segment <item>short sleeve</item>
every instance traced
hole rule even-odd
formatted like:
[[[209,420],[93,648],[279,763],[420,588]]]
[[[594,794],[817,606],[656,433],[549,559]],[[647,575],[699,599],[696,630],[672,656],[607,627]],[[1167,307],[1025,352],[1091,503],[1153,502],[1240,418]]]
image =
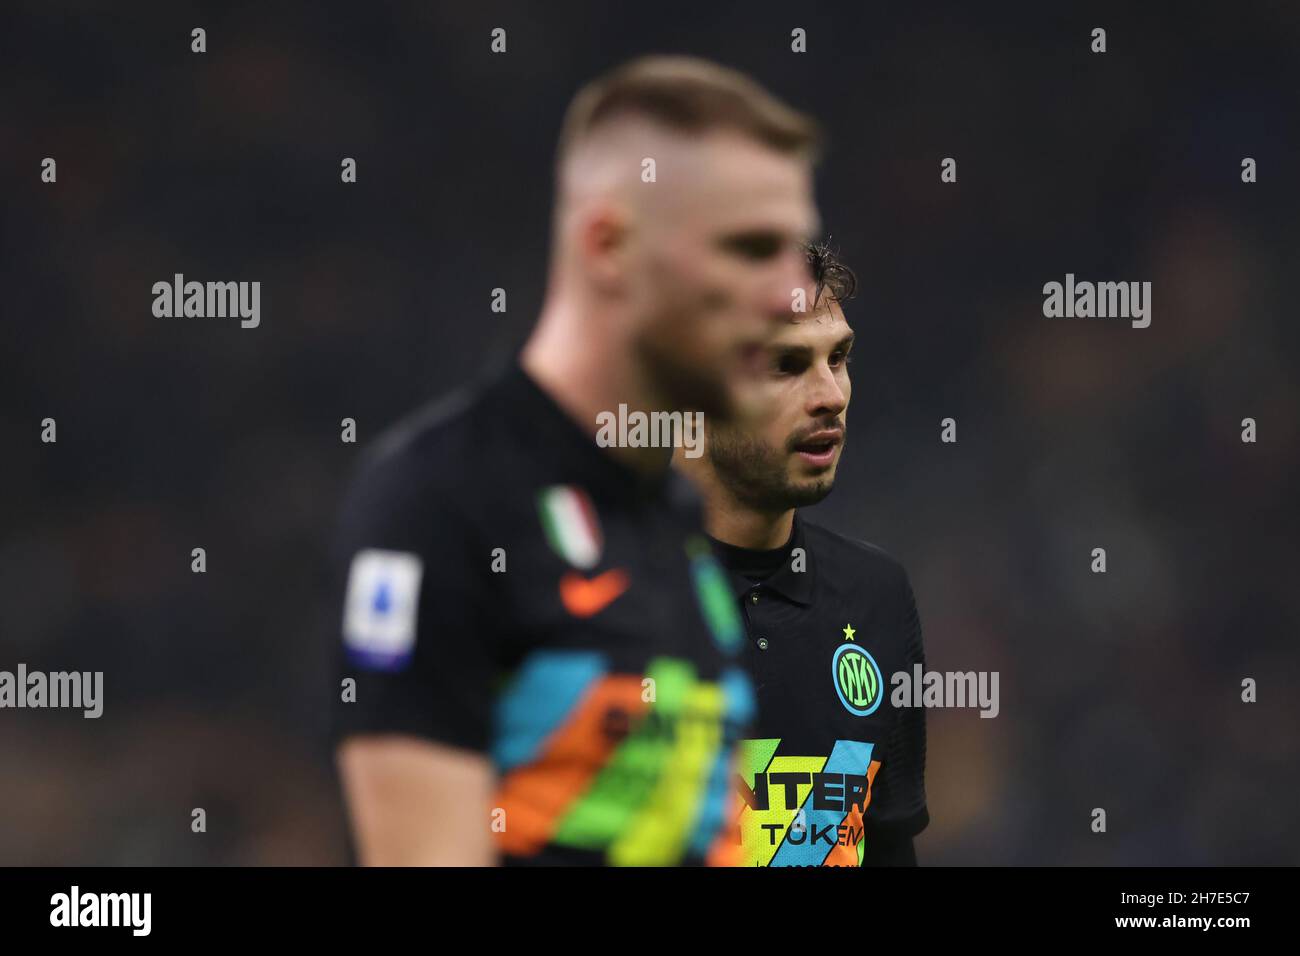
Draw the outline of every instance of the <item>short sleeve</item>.
[[[333,727],[337,741],[354,734],[402,733],[481,752],[489,749],[492,695],[497,673],[497,642],[487,623],[486,576],[490,554],[479,555],[463,496],[432,486],[410,455],[397,454],[362,467],[346,495],[332,549],[332,598],[338,673]],[[353,699],[348,695],[348,679],[355,682]]]
[[[873,794],[871,820],[875,829],[886,829],[910,836],[921,832],[929,822],[924,783],[926,752],[926,711],[924,707],[898,708],[886,749],[886,756]],[[915,664],[925,665],[921,624],[914,595],[906,572],[902,570],[898,590],[898,635],[904,643],[906,668],[910,672]]]

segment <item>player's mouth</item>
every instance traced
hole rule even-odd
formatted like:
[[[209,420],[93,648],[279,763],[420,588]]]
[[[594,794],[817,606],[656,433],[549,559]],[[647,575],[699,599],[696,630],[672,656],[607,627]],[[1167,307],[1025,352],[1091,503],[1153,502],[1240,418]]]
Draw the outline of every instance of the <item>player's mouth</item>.
[[[844,435],[842,429],[829,429],[812,433],[794,445],[794,449],[803,461],[814,467],[821,468],[830,466],[835,460],[839,446],[842,444]]]

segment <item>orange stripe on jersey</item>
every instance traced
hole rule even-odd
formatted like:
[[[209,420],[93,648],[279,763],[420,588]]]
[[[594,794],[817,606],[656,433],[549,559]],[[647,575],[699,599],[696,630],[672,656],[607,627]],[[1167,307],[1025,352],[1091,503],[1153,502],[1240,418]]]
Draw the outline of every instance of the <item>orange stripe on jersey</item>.
[[[739,825],[728,823],[720,831],[711,844],[706,855],[705,865],[709,867],[739,867],[743,861],[742,848]]]
[[[856,829],[862,835],[859,839],[864,838],[863,824],[865,812],[870,804],[875,775],[881,762],[873,760],[867,769],[868,786],[865,804],[860,811],[856,804],[851,805],[842,825],[847,825],[850,832]],[[857,844],[841,845],[837,844],[831,850],[823,862],[822,866],[860,866]]]
[[[609,710],[621,710],[632,720],[645,711],[641,678],[633,675],[616,675],[602,678],[572,710],[568,718],[548,739],[537,759],[506,774],[500,784],[492,806],[505,810],[505,830],[494,834],[499,852],[524,856],[536,854],[549,842],[563,816],[575,800],[583,794],[622,741],[608,732],[605,722]]]

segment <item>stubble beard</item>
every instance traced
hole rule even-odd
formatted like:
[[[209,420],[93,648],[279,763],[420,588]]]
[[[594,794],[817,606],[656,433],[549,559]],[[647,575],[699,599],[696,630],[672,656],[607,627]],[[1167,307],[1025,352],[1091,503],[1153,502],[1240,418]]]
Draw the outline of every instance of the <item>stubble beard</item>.
[[[831,492],[834,482],[834,470],[829,468],[824,475],[798,482],[790,480],[788,469],[788,458],[785,453],[747,436],[729,433],[724,429],[712,428],[705,443],[709,459],[722,485],[744,506],[763,513],[778,513],[819,503]]]

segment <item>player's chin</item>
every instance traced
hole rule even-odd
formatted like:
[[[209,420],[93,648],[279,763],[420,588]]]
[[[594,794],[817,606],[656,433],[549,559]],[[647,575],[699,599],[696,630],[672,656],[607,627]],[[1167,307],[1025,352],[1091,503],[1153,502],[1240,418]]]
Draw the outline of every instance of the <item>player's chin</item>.
[[[830,494],[834,483],[835,464],[833,463],[816,476],[805,474],[792,477],[788,484],[789,497],[793,507],[806,507],[817,503]]]

